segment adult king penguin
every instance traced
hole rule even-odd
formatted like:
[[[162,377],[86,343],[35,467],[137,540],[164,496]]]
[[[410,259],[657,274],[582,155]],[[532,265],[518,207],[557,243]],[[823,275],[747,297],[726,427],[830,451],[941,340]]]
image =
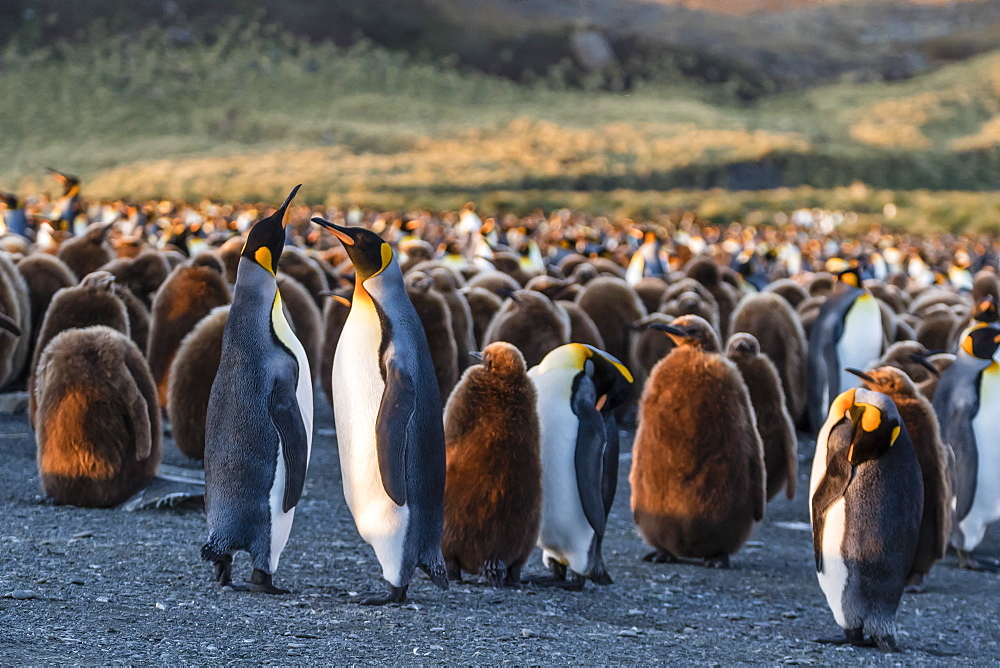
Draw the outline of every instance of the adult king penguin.
[[[816,571],[820,585],[837,622],[844,631],[844,639],[820,641],[864,645],[867,637],[883,651],[899,651],[894,638],[896,630],[896,611],[915,558],[920,531],[923,496],[921,472],[915,449],[893,402],[885,395],[861,387],[841,393],[834,401],[818,437],[810,481],[810,503]]]
[[[954,363],[943,372],[933,398],[933,406],[941,428],[941,439],[952,446],[955,458],[955,503],[951,541],[957,552],[960,566],[972,570],[997,571],[997,565],[975,559],[970,553],[982,540],[988,525],[1000,518],[1000,364],[996,360],[1000,337],[1000,329],[988,325],[973,330],[963,339]]]
[[[214,562],[217,583],[237,589],[273,594],[288,593],[272,585],[272,578],[291,531],[295,507],[301,496],[310,455],[313,417],[312,377],[303,348],[285,318],[275,276],[285,240],[284,213],[300,186],[296,186],[278,210],[252,227],[240,258],[234,297],[224,331],[220,364],[209,398],[206,421],[205,466],[205,493],[209,538],[201,550],[202,559]],[[254,571],[249,586],[231,584],[232,553],[243,549],[250,554]]]
[[[332,383],[333,401],[345,497],[361,537],[373,547],[389,586],[387,592],[364,594],[358,602],[373,605],[403,602],[415,567],[420,566],[441,589],[448,587],[441,547],[446,466],[442,409],[429,346],[421,322],[406,293],[402,271],[390,246],[375,233],[361,227],[341,227],[318,217],[311,220],[331,230],[343,245],[355,268],[355,287],[351,308],[335,352]]]
[[[580,590],[588,578],[600,585],[613,584],[602,559],[601,547],[608,516],[617,488],[619,448],[615,409],[629,399],[632,376],[622,363],[610,355],[588,345],[571,342],[552,351],[528,373],[536,387],[541,436],[543,508],[538,544],[543,550],[543,561],[554,576],[538,582]],[[569,568],[570,583],[564,582]]]
[[[808,413],[812,428],[818,430],[824,422],[824,417],[831,400],[845,390],[860,385],[860,380],[845,370],[849,367],[864,369],[880,357],[884,348],[881,310],[875,297],[863,286],[857,269],[849,269],[840,273],[831,295],[822,306],[810,332],[808,359]]]

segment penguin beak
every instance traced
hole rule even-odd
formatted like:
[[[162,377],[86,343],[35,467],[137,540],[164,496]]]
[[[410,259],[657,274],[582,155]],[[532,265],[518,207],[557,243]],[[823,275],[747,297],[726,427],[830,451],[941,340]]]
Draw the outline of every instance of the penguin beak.
[[[477,363],[483,363],[483,355],[481,351],[469,351],[469,356],[477,360]]]
[[[649,328],[662,331],[676,344],[679,345],[688,338],[687,334],[681,329],[673,325],[658,323],[650,323]]]
[[[873,378],[868,374],[860,370],[853,368],[845,368],[844,370],[860,378],[866,382],[871,383],[875,382]]]
[[[78,177],[69,174],[63,173],[50,167],[44,168],[51,173],[59,182],[65,186],[74,185],[79,182]]]
[[[280,206],[272,216],[277,218],[281,223],[283,229],[286,227],[285,214],[289,205],[294,198],[301,187],[302,184],[297,184],[292,190],[286,198],[282,205]]]
[[[353,246],[356,242],[349,232],[349,228],[342,227],[335,224],[320,217],[313,217],[311,221],[328,229],[337,237],[339,241],[346,246]]]
[[[10,333],[14,336],[17,337],[21,335],[21,331],[16,322],[5,314],[0,314],[0,328]]]
[[[934,365],[930,363],[926,357],[914,353],[910,353],[909,359],[914,362],[919,364],[930,372],[933,376],[939,376],[940,372]]]

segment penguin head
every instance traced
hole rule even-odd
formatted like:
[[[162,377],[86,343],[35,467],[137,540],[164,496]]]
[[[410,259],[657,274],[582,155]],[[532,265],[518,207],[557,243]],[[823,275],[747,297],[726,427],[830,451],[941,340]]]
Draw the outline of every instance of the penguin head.
[[[850,464],[854,466],[877,459],[894,445],[903,430],[902,422],[895,405],[888,396],[865,388],[856,388],[840,394],[831,407],[831,415],[841,414],[843,421],[850,421],[851,437],[846,456]]]
[[[526,370],[526,363],[520,350],[507,342],[498,341],[490,344],[481,352],[482,367],[488,372],[503,376],[510,376],[523,374]]]
[[[114,275],[107,271],[99,270],[86,275],[80,282],[80,287],[95,290],[108,291],[112,289],[112,286],[116,279]]]
[[[730,359],[737,358],[756,358],[760,353],[760,344],[756,337],[750,334],[741,332],[733,334],[730,338],[727,345],[727,355]]]
[[[995,355],[1000,344],[1000,329],[989,326],[981,326],[971,331],[963,340],[961,344],[961,349],[967,354],[982,360],[990,360]]]
[[[74,190],[79,191],[80,180],[77,176],[58,171],[50,167],[46,167],[46,170],[63,186],[64,191],[63,195],[75,194]]]
[[[863,381],[866,389],[892,396],[916,396],[917,389],[913,382],[907,374],[898,368],[890,366],[883,366],[876,369],[866,372],[851,368],[847,368],[844,370],[857,376]]]
[[[851,267],[838,273],[837,276],[838,280],[846,285],[856,288],[862,288],[862,283],[859,271],[857,267]]]
[[[987,294],[981,301],[974,306],[972,316],[975,321],[983,323],[994,323],[1000,320],[998,313],[997,306],[993,295]]]
[[[349,258],[355,267],[356,283],[360,283],[381,273],[391,264],[394,256],[392,249],[379,235],[365,228],[356,226],[348,227],[339,226],[319,217],[313,217],[312,222],[327,228],[335,235],[344,247]]]
[[[628,399],[633,377],[627,368],[614,356],[591,345],[578,343],[570,343],[559,347],[550,352],[536,368],[546,369],[559,368],[571,370],[578,374],[584,374],[593,381],[598,399],[598,409],[608,411],[617,407]]]
[[[690,346],[709,352],[718,352],[721,347],[718,336],[709,322],[699,316],[693,315],[687,315],[677,318],[668,325],[660,323],[653,323],[648,327],[665,332],[677,347]]]
[[[0,192],[0,203],[4,204],[8,210],[17,210],[19,207],[19,202],[15,194],[10,193]]]
[[[278,264],[285,241],[285,214],[289,205],[301,186],[295,186],[281,206],[271,215],[260,220],[251,227],[240,256],[256,263],[273,275],[278,272]]]

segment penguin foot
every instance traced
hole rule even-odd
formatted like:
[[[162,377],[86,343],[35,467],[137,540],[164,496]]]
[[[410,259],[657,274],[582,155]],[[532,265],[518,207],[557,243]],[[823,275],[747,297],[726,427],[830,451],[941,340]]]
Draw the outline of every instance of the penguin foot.
[[[504,581],[505,586],[509,586],[517,588],[521,588],[521,564],[509,566]]]
[[[815,639],[814,642],[821,644],[841,645],[866,646],[863,632],[863,628],[857,628],[855,629],[845,629],[842,636]]]
[[[923,584],[924,574],[915,572],[908,577],[905,585],[904,592],[917,594],[925,592]]]
[[[959,568],[969,570],[983,572],[996,572],[1000,571],[1000,566],[994,562],[984,561],[972,556],[969,551],[961,550],[957,550],[957,554],[959,563]]]
[[[483,575],[489,584],[496,588],[502,587],[507,574],[507,567],[503,560],[497,559],[485,561],[482,570]]]
[[[643,556],[642,560],[646,562],[657,563],[677,563],[678,559],[675,555],[665,550],[655,550]]]
[[[264,593],[274,595],[290,594],[289,590],[275,587],[272,582],[272,575],[262,570],[255,568],[252,574],[251,581],[248,588],[249,592],[260,593]]]
[[[225,554],[219,559],[214,562],[214,569],[216,582],[221,586],[231,586],[231,570],[233,559],[232,555]]]
[[[728,554],[722,554],[704,559],[704,564],[707,568],[718,569],[730,569],[730,560]]]
[[[873,638],[875,644],[880,651],[887,653],[900,653],[901,650],[892,635],[886,635],[884,636],[877,636]]]
[[[424,572],[439,589],[448,590],[449,575],[445,564],[443,558],[439,557],[432,565],[418,564],[420,569]],[[459,579],[461,576],[461,572],[459,569]]]
[[[371,606],[382,605],[393,603],[402,603],[406,600],[407,586],[399,587],[388,585],[387,591],[379,593],[375,592],[364,593],[357,597],[356,602],[361,605]]]
[[[449,581],[461,583],[462,581],[462,575],[461,568],[458,562],[454,560],[452,561],[446,561],[446,567],[447,577]]]

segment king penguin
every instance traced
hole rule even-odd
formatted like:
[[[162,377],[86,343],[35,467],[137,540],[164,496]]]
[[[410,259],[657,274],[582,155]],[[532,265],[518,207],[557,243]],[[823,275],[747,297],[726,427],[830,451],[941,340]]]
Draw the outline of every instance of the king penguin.
[[[334,411],[345,497],[361,537],[373,547],[388,585],[387,592],[364,594],[358,601],[368,606],[403,602],[415,567],[421,567],[440,588],[447,589],[447,578],[441,547],[446,466],[442,409],[429,347],[421,322],[406,293],[402,272],[390,245],[375,233],[360,227],[341,227],[318,217],[311,220],[331,230],[343,245],[355,268],[355,288],[350,310],[334,358],[332,385]]]
[[[622,363],[610,355],[589,345],[571,343],[552,350],[529,374],[535,384],[541,435],[542,472],[542,516],[538,544],[543,551],[543,561],[554,577],[539,581],[571,589],[582,589],[587,578],[601,585],[613,584],[603,562],[601,547],[618,480],[619,436],[614,413],[616,408],[629,399],[632,376]],[[570,581],[566,584],[567,567],[570,572]]]
[[[941,439],[952,446],[955,458],[954,512],[951,541],[957,552],[960,566],[972,570],[996,571],[998,566],[972,558],[970,553],[982,540],[988,525],[1000,518],[1000,364],[995,360],[1000,343],[1000,329],[989,326],[974,329],[963,339],[955,361],[942,373],[933,397],[933,406],[941,428]]]
[[[916,555],[923,504],[923,487],[917,454],[894,404],[887,396],[861,387],[841,393],[834,401],[818,437],[810,481],[810,505],[817,578],[837,622],[844,631],[844,638],[820,642],[866,645],[866,636],[883,651],[899,651],[894,638],[896,630],[896,611]]]
[[[234,296],[223,334],[221,362],[209,396],[205,437],[205,494],[209,537],[201,552],[203,560],[214,562],[217,583],[237,589],[274,594],[288,593],[271,582],[291,530],[295,507],[302,493],[311,450],[313,414],[312,378],[304,349],[285,318],[275,276],[285,240],[284,213],[300,186],[296,186],[278,210],[252,227],[241,255]],[[232,553],[243,549],[250,554],[254,571],[249,586],[231,584]]]
[[[840,273],[829,298],[822,305],[810,332],[808,359],[808,413],[812,428],[818,430],[824,422],[824,417],[831,400],[845,390],[860,385],[860,380],[845,370],[849,367],[864,369],[880,357],[885,346],[882,330],[882,314],[877,299],[862,285],[858,269],[849,269]]]

